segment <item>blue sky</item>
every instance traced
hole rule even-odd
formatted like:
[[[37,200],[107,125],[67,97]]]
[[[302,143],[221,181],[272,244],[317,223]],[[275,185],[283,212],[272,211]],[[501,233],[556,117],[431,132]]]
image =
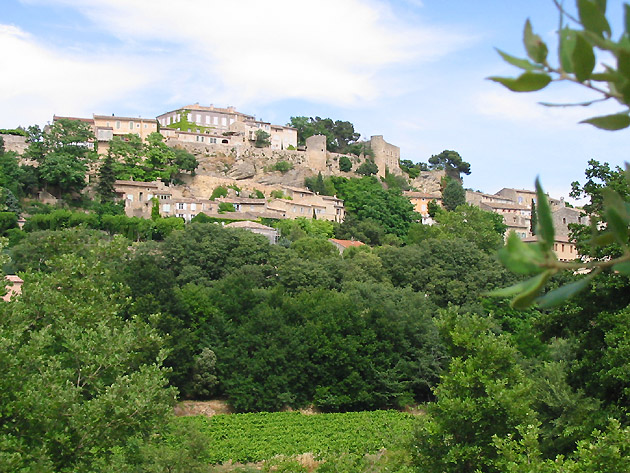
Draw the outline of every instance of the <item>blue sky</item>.
[[[286,124],[293,115],[317,116],[351,121],[364,138],[382,134],[387,141],[400,146],[402,158],[421,162],[445,149],[457,150],[471,165],[472,175],[465,177],[464,186],[492,193],[504,187],[531,188],[537,174],[552,197],[568,196],[571,181],[582,180],[589,158],[621,165],[629,157],[630,131],[608,133],[578,123],[581,119],[618,110],[612,103],[593,108],[551,109],[538,105],[539,101],[563,102],[590,98],[583,90],[557,83],[542,92],[516,95],[485,79],[492,75],[517,75],[517,71],[503,63],[493,48],[523,57],[522,30],[526,18],[553,49],[558,17],[552,0],[507,1],[477,0],[320,0],[313,2],[290,0],[177,0],[3,0],[0,12],[0,49],[4,65],[0,78],[0,128],[46,124],[54,114],[90,117],[92,113],[152,117],[195,101],[204,105],[229,106],[272,123]],[[609,14],[617,31],[621,22],[621,1],[609,1]]]

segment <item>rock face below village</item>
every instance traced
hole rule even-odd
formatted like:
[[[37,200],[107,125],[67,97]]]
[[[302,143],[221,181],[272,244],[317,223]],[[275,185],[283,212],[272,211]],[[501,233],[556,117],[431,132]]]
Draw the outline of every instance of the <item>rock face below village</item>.
[[[169,140],[170,146],[183,148],[195,155],[200,164],[194,177],[183,176],[190,193],[196,195],[209,195],[214,187],[234,184],[241,188],[250,190],[258,189],[266,193],[280,186],[303,187],[305,178],[316,175],[321,172],[323,176],[334,176],[357,177],[354,172],[342,172],[339,168],[339,158],[344,155],[324,151],[313,157],[313,151],[283,150],[272,150],[268,148],[236,147],[216,145],[210,146],[202,144]],[[431,193],[440,193],[440,180],[444,175],[443,171],[428,171],[421,174],[409,184],[420,192]],[[365,156],[349,156],[353,165],[353,169],[357,169],[365,160]],[[278,163],[283,163],[288,170],[284,172],[274,170]],[[395,173],[399,174],[401,169],[396,166]]]

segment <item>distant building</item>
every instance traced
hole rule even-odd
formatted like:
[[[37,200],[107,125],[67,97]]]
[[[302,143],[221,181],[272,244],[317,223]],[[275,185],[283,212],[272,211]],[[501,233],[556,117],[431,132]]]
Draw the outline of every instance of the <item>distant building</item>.
[[[202,106],[197,103],[164,113],[157,117],[163,135],[168,138],[211,145],[216,144],[222,144],[236,146],[252,146],[256,140],[256,132],[260,130],[269,134],[270,148],[281,150],[297,147],[297,130],[288,126],[276,125],[259,120],[253,116],[236,111],[234,107],[221,108],[212,106]],[[186,122],[188,126],[183,126]]]
[[[238,228],[262,235],[269,239],[270,244],[276,244],[279,238],[279,234],[277,230],[271,227],[266,226],[256,222],[248,221],[238,221],[225,225],[226,228]]]
[[[404,191],[403,195],[407,197],[410,201],[414,207],[414,210],[422,215],[423,219],[429,217],[428,205],[431,201],[435,200],[438,205],[442,206],[442,195],[438,193],[428,193],[412,191]]]
[[[2,298],[3,301],[9,301],[13,297],[21,294],[21,289],[24,281],[18,276],[14,275],[6,275],[5,278],[6,283],[5,290],[6,288],[6,293]]]
[[[565,236],[557,235],[554,240],[553,250],[557,258],[561,261],[569,262],[579,258],[579,255],[575,243]],[[537,242],[537,236],[530,236],[522,240],[526,243],[533,243]]]
[[[363,242],[356,240],[329,239],[328,241],[332,243],[338,250],[341,255],[347,249],[351,247],[358,247],[366,245]]]

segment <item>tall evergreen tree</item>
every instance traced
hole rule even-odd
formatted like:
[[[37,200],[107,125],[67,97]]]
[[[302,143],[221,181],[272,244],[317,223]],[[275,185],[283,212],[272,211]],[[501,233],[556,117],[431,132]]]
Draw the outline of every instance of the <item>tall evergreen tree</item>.
[[[97,187],[96,191],[102,202],[110,202],[114,200],[116,194],[114,186],[116,179],[114,167],[114,161],[111,155],[109,153],[103,161],[99,169]]]
[[[449,211],[455,210],[458,206],[463,204],[466,202],[465,195],[465,191],[462,186],[459,182],[453,179],[449,179],[442,193],[443,201],[444,208]]]

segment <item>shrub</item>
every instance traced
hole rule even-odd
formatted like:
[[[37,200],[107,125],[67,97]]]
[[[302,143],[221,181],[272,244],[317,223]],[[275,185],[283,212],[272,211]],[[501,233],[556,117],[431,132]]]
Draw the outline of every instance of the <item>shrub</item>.
[[[227,197],[228,193],[227,187],[219,186],[214,189],[210,198],[210,200],[215,200],[216,198],[223,197]]]
[[[350,159],[346,156],[341,156],[339,159],[339,167],[340,171],[345,172],[350,172],[352,169],[352,163]]]
[[[366,160],[366,161],[357,168],[356,173],[365,176],[370,176],[378,173],[378,167],[373,160],[369,159]]]
[[[292,169],[293,169],[293,164],[287,161],[279,161],[271,168],[275,171],[278,171],[284,174],[285,173]]]
[[[228,202],[220,202],[218,208],[219,213],[231,212],[235,212],[236,210],[233,204]]]

